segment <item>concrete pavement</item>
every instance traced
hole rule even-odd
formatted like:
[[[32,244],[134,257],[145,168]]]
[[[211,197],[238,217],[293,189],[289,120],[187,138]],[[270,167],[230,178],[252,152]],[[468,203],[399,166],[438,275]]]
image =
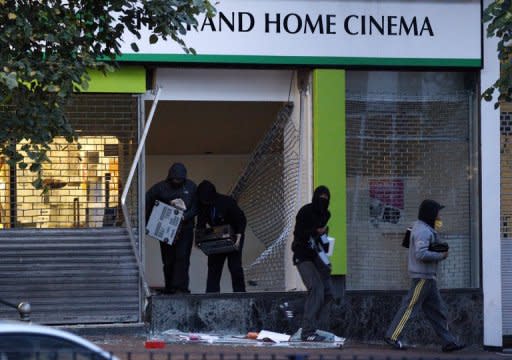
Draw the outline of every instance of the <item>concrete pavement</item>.
[[[127,334],[112,334],[102,333],[80,334],[106,350],[111,352],[121,360],[225,360],[232,359],[241,360],[245,359],[260,360],[276,360],[280,359],[297,360],[307,359],[311,360],[322,359],[447,359],[512,359],[512,353],[485,351],[480,347],[474,345],[454,353],[442,353],[439,346],[415,346],[402,351],[392,349],[383,342],[375,343],[360,343],[347,340],[343,348],[339,349],[331,348],[307,348],[274,346],[263,343],[254,346],[238,345],[225,345],[207,344],[195,342],[166,344],[163,349],[145,349],[145,343],[147,336],[147,332],[134,332]]]

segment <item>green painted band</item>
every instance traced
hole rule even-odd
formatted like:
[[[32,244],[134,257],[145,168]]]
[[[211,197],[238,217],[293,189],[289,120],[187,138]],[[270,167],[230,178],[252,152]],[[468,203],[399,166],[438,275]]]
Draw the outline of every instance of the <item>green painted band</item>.
[[[313,140],[314,186],[325,185],[330,189],[331,197],[330,207],[331,217],[329,221],[329,235],[335,238],[334,252],[331,258],[332,266],[332,274],[337,275],[343,275],[347,273],[347,245],[346,206],[346,163],[345,122],[346,115],[345,106],[345,91],[346,83],[344,70],[332,69],[316,69],[313,73]]]
[[[387,58],[365,57],[327,57],[305,56],[263,56],[241,55],[200,55],[178,54],[150,54],[134,53],[132,54],[123,54],[118,57],[116,61],[125,62],[158,62],[181,63],[212,63],[235,64],[256,64],[279,65],[304,65],[327,66],[338,66],[342,65],[347,66],[398,66],[421,67],[459,67],[478,68],[482,67],[482,61],[480,58],[470,59],[452,59],[430,58]]]

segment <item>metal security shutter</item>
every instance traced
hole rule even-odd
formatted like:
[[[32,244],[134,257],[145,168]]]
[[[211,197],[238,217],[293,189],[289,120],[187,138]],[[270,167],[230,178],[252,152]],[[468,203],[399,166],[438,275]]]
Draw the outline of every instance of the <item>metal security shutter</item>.
[[[512,243],[511,239],[502,237],[501,244],[502,280],[502,298],[503,320],[503,335],[512,335]]]
[[[440,238],[450,244],[450,257],[440,265],[438,283],[441,288],[465,288],[473,286],[471,251],[476,234],[472,231],[472,189],[474,185],[468,170],[474,168],[472,136],[471,93],[455,92],[441,94],[411,94],[407,91],[392,93],[353,92],[347,91],[346,99],[347,243],[347,288],[351,290],[376,290],[407,289],[410,282],[407,270],[407,254],[400,245],[405,229],[417,219],[418,207],[422,200],[430,198],[439,200],[446,206],[442,214],[444,225]]]
[[[48,324],[135,322],[140,320],[140,309],[139,276],[136,262],[126,230],[122,228],[101,228],[97,229],[47,229],[43,231],[34,229],[0,230],[0,251],[2,258],[0,265],[0,298],[11,303],[28,302],[32,305],[31,319],[36,322]],[[0,317],[6,319],[19,319],[17,310],[0,305]]]

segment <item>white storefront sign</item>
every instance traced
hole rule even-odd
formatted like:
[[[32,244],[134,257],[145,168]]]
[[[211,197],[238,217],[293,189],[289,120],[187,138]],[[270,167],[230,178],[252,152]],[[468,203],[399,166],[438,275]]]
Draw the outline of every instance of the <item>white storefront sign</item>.
[[[149,31],[142,29],[142,39],[138,40],[129,33],[124,36],[121,60],[159,61],[166,62],[260,63],[273,64],[354,65],[454,66],[481,67],[481,2],[477,0],[454,0],[450,1],[416,0],[345,1],[341,0],[221,0],[216,6],[217,15],[212,19],[200,15],[197,32],[193,28],[185,38],[186,44],[196,50],[197,55],[186,55],[175,42],[159,40],[156,44],[149,44]],[[130,47],[131,42],[136,42],[140,50],[137,54]]]

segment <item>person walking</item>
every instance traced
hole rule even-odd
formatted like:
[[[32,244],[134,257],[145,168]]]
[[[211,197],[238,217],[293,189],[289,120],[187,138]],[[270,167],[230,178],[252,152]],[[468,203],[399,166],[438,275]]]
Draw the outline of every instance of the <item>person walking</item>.
[[[319,256],[318,246],[324,246],[321,240],[322,235],[327,235],[328,230],[327,225],[331,215],[328,209],[330,200],[330,193],[328,188],[324,186],[319,186],[314,191],[312,202],[305,205],[297,213],[292,246],[294,264],[297,268],[307,290],[307,297],[304,306],[301,339],[305,341],[322,341],[326,339],[315,332],[328,314],[328,305],[332,299],[332,291],[330,275],[331,271],[330,263],[326,264]]]
[[[445,207],[435,201],[426,199],[420,204],[418,218],[411,230],[408,254],[408,269],[411,280],[411,286],[400,307],[385,334],[385,341],[394,348],[402,350],[406,348],[401,339],[404,331],[412,318],[422,309],[437,335],[443,340],[442,351],[449,352],[463,349],[465,345],[458,342],[454,335],[448,328],[447,313],[445,304],[441,297],[437,284],[438,263],[448,257],[448,249],[442,252],[432,251],[432,245],[440,243],[438,232],[442,225],[439,211]]]
[[[197,189],[199,204],[199,209],[197,225],[198,229],[223,225],[230,225],[235,233],[236,241],[234,246],[236,250],[226,253],[212,254],[208,256],[208,269],[206,291],[208,293],[216,293],[220,292],[220,282],[225,261],[227,260],[228,266],[231,276],[233,292],[246,292],[244,274],[242,264],[242,253],[246,223],[246,218],[244,213],[233,198],[229,196],[217,193],[216,187],[209,180],[204,180],[199,184]]]
[[[193,237],[194,219],[197,214],[197,209],[196,184],[187,178],[187,170],[184,164],[178,162],[173,164],[170,168],[166,179],[155,184],[146,193],[146,223],[148,222],[155,202],[157,200],[166,204],[177,204],[184,205],[185,211],[178,232],[172,245],[160,241],[161,256],[163,264],[163,270],[165,285],[164,293],[168,294],[181,293],[190,293],[189,286],[189,271],[191,251],[193,243]]]

